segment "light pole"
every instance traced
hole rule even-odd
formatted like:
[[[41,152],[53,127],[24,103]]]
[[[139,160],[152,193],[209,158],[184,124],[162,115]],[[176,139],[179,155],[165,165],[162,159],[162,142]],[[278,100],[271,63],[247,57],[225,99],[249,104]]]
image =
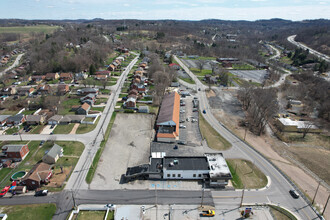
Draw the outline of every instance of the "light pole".
[[[247,131],[247,127],[249,123],[247,122],[245,122],[245,129],[244,140],[245,142]]]
[[[312,205],[313,205],[318,191],[321,181],[319,181],[317,188],[312,201]]]
[[[201,204],[201,208],[203,208],[203,204],[204,196],[205,186],[204,185],[205,181],[203,178],[202,189],[202,193]]]
[[[241,198],[240,207],[242,207],[243,200],[245,188],[245,185],[243,185],[242,197]]]
[[[325,211],[329,201],[330,195],[329,193],[327,201],[322,212],[322,216],[323,215]]]

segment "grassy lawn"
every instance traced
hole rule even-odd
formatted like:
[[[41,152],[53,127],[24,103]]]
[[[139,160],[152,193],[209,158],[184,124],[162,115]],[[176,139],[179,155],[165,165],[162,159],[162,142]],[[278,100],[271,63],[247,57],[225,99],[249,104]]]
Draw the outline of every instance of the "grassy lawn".
[[[17,133],[20,129],[20,125],[17,129],[16,125],[15,127],[12,127],[8,129],[5,131],[7,135],[8,133],[9,135],[15,133]]]
[[[280,60],[282,63],[291,64],[292,64],[292,61],[289,57],[285,56],[283,57],[281,57]]]
[[[255,70],[257,69],[253,66],[249,64],[233,64],[232,67],[234,70]]]
[[[102,103],[105,103],[109,100],[106,98],[99,98],[95,101],[95,105],[98,105]]]
[[[71,124],[63,125],[57,125],[53,131],[54,134],[69,134],[73,128],[75,124],[76,123],[69,123]]]
[[[191,84],[195,84],[195,81],[190,78],[189,76],[189,78],[177,77],[184,81]]]
[[[212,70],[203,69],[200,73],[200,70],[196,68],[190,68],[190,69],[195,75],[204,77],[206,75],[210,75],[212,74]]]
[[[289,212],[288,211],[277,206],[269,205],[271,213],[273,214],[276,220],[296,220],[296,217],[294,216]]]
[[[33,126],[33,127],[29,133],[34,134],[40,134],[44,127],[44,125],[36,125],[38,126]]]
[[[91,220],[89,219],[98,220],[103,220],[106,214],[106,211],[80,211],[77,216],[76,220]],[[113,211],[109,211],[107,218],[107,220],[113,220],[114,218],[114,213]]]
[[[61,115],[65,115],[72,114],[71,110],[72,108],[72,106],[77,105],[81,105],[80,100],[79,98],[67,98],[66,100],[61,103],[61,108],[59,108],[59,113],[57,114]]]
[[[108,89],[99,89],[99,93],[100,92],[103,94],[110,94],[111,91]]]
[[[202,134],[203,138],[205,138],[207,142],[209,147],[216,150],[225,150],[231,147],[231,144],[224,138],[206,121],[202,115],[203,114],[199,114],[199,122],[200,130]]]
[[[34,110],[26,110],[22,112],[22,114],[27,115],[31,115],[36,111]]]
[[[4,27],[0,27],[0,34],[3,33],[16,33],[23,34],[35,32],[51,33],[52,32],[56,29],[60,27],[56,26],[42,25],[37,25],[35,26],[22,26]]]
[[[103,112],[103,111],[105,107],[91,107],[91,110],[96,111],[98,111]]]
[[[76,134],[82,134],[87,133],[94,130],[96,127],[100,119],[100,117],[98,117],[98,118],[94,124],[80,124],[76,132]],[[94,120],[94,118],[91,119]]]
[[[100,147],[96,153],[91,166],[86,176],[86,181],[89,185],[91,183],[94,175],[97,168],[97,165],[100,159],[102,153],[104,149],[106,143],[108,139],[113,125],[116,117],[117,112],[113,112],[113,114],[112,115],[104,136],[105,137],[102,141],[100,145]]]
[[[253,189],[265,187],[267,184],[267,177],[251,162],[246,160],[238,159],[228,159],[227,162],[233,177],[232,182],[234,187],[240,189]]]
[[[2,213],[6,213],[8,216],[7,220],[25,220],[46,219],[52,219],[52,218],[55,213],[56,209],[56,205],[54,204],[31,204],[27,205],[22,205],[4,206],[0,206],[0,208],[2,211]]]

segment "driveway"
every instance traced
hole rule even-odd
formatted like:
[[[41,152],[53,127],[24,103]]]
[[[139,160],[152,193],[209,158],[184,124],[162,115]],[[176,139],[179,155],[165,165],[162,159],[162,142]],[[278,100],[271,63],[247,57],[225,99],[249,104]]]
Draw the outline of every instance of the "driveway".
[[[52,129],[51,130],[51,125],[47,125],[45,126],[44,127],[44,128],[41,132],[40,134],[49,134],[54,130],[56,126]]]

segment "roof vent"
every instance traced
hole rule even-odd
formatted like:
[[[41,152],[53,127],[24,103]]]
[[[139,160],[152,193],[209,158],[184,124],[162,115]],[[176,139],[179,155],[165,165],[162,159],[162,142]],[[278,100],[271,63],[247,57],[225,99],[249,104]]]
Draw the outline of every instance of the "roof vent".
[[[174,165],[173,161],[172,163],[171,161],[169,164],[170,167],[173,167]]]

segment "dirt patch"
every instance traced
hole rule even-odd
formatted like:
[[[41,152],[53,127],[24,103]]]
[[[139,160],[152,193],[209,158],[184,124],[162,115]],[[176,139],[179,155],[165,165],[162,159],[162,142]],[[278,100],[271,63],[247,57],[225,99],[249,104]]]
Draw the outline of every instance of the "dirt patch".
[[[64,181],[66,180],[67,176],[69,176],[72,169],[72,166],[68,166],[70,167],[63,167],[63,173],[61,173],[61,169],[59,168],[54,169],[53,171],[53,175],[51,179],[51,182],[46,186],[49,187],[55,187],[53,188],[61,187]]]
[[[206,93],[207,98],[214,97],[216,97],[216,95],[214,91],[212,90],[210,90],[207,92]]]

